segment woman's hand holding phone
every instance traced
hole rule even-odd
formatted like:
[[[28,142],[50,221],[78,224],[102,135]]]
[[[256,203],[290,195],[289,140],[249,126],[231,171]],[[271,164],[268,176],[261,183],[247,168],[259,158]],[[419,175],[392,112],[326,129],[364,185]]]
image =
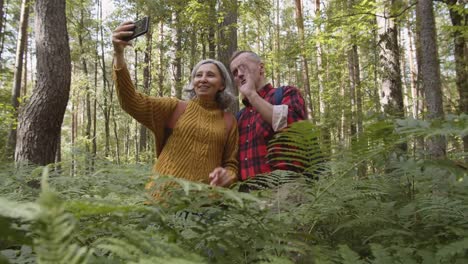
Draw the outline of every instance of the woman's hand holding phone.
[[[129,41],[148,32],[149,24],[149,17],[144,17],[144,18],[135,22],[131,21],[126,21],[120,24],[113,32],[112,38],[112,42],[114,47],[114,53],[123,53],[125,47],[131,45]]]

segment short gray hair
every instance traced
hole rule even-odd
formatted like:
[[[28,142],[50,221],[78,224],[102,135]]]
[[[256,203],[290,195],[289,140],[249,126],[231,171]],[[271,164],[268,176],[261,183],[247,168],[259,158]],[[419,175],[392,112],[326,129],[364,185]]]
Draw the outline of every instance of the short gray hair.
[[[199,62],[193,69],[190,78],[190,82],[188,86],[185,90],[188,94],[188,99],[196,98],[196,95],[193,84],[193,81],[198,70],[202,65],[207,64],[212,64],[216,65],[218,69],[221,74],[222,80],[224,87],[223,91],[219,91],[216,95],[215,99],[223,110],[228,109],[233,102],[234,104],[234,97],[229,91],[233,90],[233,82],[231,78],[230,73],[226,68],[223,63],[217,60],[211,59],[206,59]]]

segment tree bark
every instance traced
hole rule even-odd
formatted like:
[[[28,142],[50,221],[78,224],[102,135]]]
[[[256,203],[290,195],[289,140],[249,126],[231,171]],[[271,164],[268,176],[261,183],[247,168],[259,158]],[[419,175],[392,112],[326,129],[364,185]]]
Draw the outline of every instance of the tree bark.
[[[173,14],[173,21],[174,25],[173,38],[175,45],[172,64],[173,66],[174,88],[175,96],[180,99],[182,98],[182,29],[182,25],[180,22],[180,10],[175,10]]]
[[[3,25],[4,7],[4,0],[0,0],[0,35],[3,35],[3,27],[4,29]]]
[[[20,96],[21,90],[24,56],[27,38],[27,31],[29,18],[30,0],[22,0],[21,9],[19,32],[17,43],[16,54],[15,68],[14,73],[14,78],[12,90],[12,95],[11,104],[15,111],[18,111],[19,104],[18,100]],[[12,127],[10,131],[8,143],[8,153],[13,154],[15,150],[16,146],[16,142],[17,132],[15,127]]]
[[[158,76],[158,96],[162,97],[164,94],[164,80],[165,76],[164,63],[164,59],[166,51],[164,47],[164,24],[161,20],[160,24],[159,39],[159,55]]]
[[[459,95],[459,111],[461,115],[463,113],[468,115],[468,65],[467,60],[468,54],[468,50],[465,38],[461,29],[457,30],[454,30],[452,34],[455,48],[454,50],[456,75],[456,84]],[[446,2],[449,6],[449,12],[451,20],[453,26],[461,28],[468,25],[468,14],[465,12],[464,16],[454,8],[457,7],[461,8],[466,4],[466,0],[464,4],[463,1],[459,0],[459,4],[457,6],[457,0],[446,0]],[[464,152],[468,152],[468,136],[463,137]],[[468,162],[468,157],[466,157],[466,161]]]
[[[36,0],[35,9],[35,23],[37,62],[37,83],[29,101],[20,112],[17,142],[15,154],[16,163],[29,162],[40,165],[45,165],[54,162],[57,152],[62,122],[69,97],[71,76],[71,62],[65,11],[66,0]]]
[[[315,43],[316,51],[316,60],[317,70],[316,75],[318,83],[319,91],[319,114],[321,123],[325,119],[326,109],[325,94],[323,82],[323,74],[322,57],[323,55],[322,50],[322,46],[319,37],[321,34],[321,29],[320,25],[317,25],[315,31],[315,35],[317,39]],[[321,13],[320,4],[320,0],[315,0],[315,19],[320,18]]]
[[[105,154],[104,152],[105,157],[110,157],[110,129],[111,103],[109,103],[110,99],[112,95],[112,89],[110,89],[110,84],[107,78],[107,73],[105,61],[104,40],[104,36],[103,27],[102,23],[100,23],[98,29],[101,41],[100,50],[101,67],[103,82],[104,99],[103,106],[104,123],[105,137]],[[103,21],[102,6],[102,0],[98,1],[98,13],[99,21]]]
[[[85,96],[85,113],[86,117],[85,134],[86,141],[85,145],[86,155],[87,155],[86,160],[86,170],[92,171],[92,163],[89,157],[91,153],[91,147],[89,141],[92,137],[91,134],[92,122],[91,95],[91,91],[90,86],[86,80],[84,89],[86,93]],[[86,10],[83,4],[85,3],[81,2],[80,11],[80,19],[79,26],[78,39],[81,55],[81,64],[84,76],[88,80],[89,73],[86,59],[84,55],[86,52],[84,45],[85,37],[87,30],[85,26],[85,10]]]
[[[224,0],[220,2],[222,3],[220,9],[225,15],[220,27],[218,38],[218,60],[221,61],[229,70],[229,60],[231,56],[237,49],[237,29],[238,7],[237,0]],[[232,113],[237,113],[239,110],[239,104],[236,99],[235,102],[229,109]],[[239,94],[236,86],[232,86],[232,90],[228,90],[228,92],[237,98]]]
[[[276,0],[276,27],[275,31],[276,35],[276,49],[275,53],[276,55],[276,59],[274,65],[276,65],[275,67],[275,71],[277,75],[276,80],[276,84],[273,85],[278,86],[282,85],[281,84],[281,73],[279,68],[280,56],[280,48],[281,50],[280,41],[281,43],[280,36],[280,7],[279,0]],[[311,113],[313,113],[313,110],[311,110]]]
[[[144,55],[143,78],[143,91],[145,94],[149,94],[150,90],[150,82],[151,80],[150,71],[152,63],[151,64],[152,44],[152,31],[150,30],[146,35],[146,49]],[[147,130],[146,126],[140,125],[140,131],[139,136],[140,134],[139,147],[139,152],[143,152],[146,151],[147,147]],[[139,161],[139,159],[136,160]]]
[[[5,4],[4,0],[0,0],[0,61],[1,63],[1,59],[3,51],[4,35],[4,8]],[[0,68],[1,70],[3,66],[0,63]]]
[[[301,0],[295,0],[296,12],[296,22],[298,30],[300,44],[300,50],[301,50],[300,54],[303,67],[302,76],[304,87],[307,109],[313,109],[313,105],[309,80],[309,71],[308,64],[306,56],[306,50],[304,28],[304,24]],[[317,120],[314,119],[313,122],[315,123]]]
[[[420,61],[419,61],[422,84],[424,90],[427,107],[427,119],[442,119],[444,116],[439,63],[436,38],[436,30],[432,2],[431,0],[420,0],[417,4],[417,26],[419,35],[420,55]],[[446,153],[446,142],[444,136],[436,136],[429,138],[427,145],[429,154],[434,158],[444,158]]]
[[[379,30],[379,52],[382,82],[382,93],[380,98],[381,105],[385,113],[391,116],[400,117],[404,117],[404,109],[402,88],[400,60],[400,53],[398,43],[398,27],[393,18],[391,18],[391,10],[395,4],[395,0],[381,0],[381,3],[384,8],[382,16],[377,16],[377,22]]]
[[[410,82],[412,102],[412,114],[414,119],[418,119],[421,111],[420,107],[422,104],[420,101],[420,96],[419,85],[417,81],[418,71],[415,65],[414,56],[415,52],[413,46],[414,41],[413,40],[413,36],[412,31],[409,24],[407,28],[408,35],[407,52],[408,56],[408,60],[410,72]]]

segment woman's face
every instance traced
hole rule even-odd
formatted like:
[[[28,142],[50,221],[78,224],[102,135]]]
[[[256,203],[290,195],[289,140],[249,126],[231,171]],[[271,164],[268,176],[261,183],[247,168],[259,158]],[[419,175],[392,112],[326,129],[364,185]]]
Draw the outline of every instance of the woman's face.
[[[193,86],[196,94],[199,98],[206,100],[215,100],[216,94],[218,91],[222,91],[224,89],[222,76],[218,68],[215,64],[211,63],[207,63],[200,66],[196,72],[193,82]]]

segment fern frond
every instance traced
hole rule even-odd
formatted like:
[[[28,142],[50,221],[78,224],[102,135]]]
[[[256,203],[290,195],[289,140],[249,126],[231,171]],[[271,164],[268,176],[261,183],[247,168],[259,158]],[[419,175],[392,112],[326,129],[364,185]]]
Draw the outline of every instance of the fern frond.
[[[313,172],[319,172],[313,167],[325,161],[325,158],[321,149],[320,140],[320,130],[310,122],[306,121],[293,123],[288,129],[276,134],[274,138],[269,141],[268,152],[269,150],[267,157],[272,165],[275,166],[276,162],[279,161],[293,168],[308,169]]]
[[[35,203],[29,202],[24,203],[20,202],[11,201],[7,199],[0,197],[0,216],[8,218],[19,219],[27,221],[31,221],[37,218],[40,211],[39,205]]]
[[[372,252],[372,256],[373,254],[374,258],[372,262],[378,264],[391,264],[395,263],[395,260],[391,255],[382,245],[376,244],[372,244],[370,245]]]
[[[453,242],[447,245],[445,245],[438,250],[436,254],[438,261],[447,260],[453,260],[455,256],[456,257],[461,257],[465,259],[468,259],[468,238],[464,238]]]
[[[347,245],[339,245],[339,252],[342,259],[342,262],[340,263],[347,264],[357,264],[364,263],[366,262],[362,261],[359,255],[348,247]]]
[[[152,263],[171,263],[169,262],[161,262],[164,261],[174,261],[178,259],[192,260],[188,263],[203,263],[202,258],[192,253],[186,251],[173,244],[169,244],[159,237],[159,238],[154,235],[150,235],[143,231],[138,231],[124,228],[122,231],[123,238],[102,238],[95,242],[97,248],[111,253],[126,263],[147,263],[151,260],[159,259],[158,261]]]
[[[80,248],[77,244],[73,243],[75,227],[75,221],[70,213],[65,212],[63,203],[57,194],[48,190],[48,170],[44,169],[41,185],[43,189],[38,201],[40,208],[40,212],[33,226],[33,232],[35,233],[34,244],[34,250],[37,255],[37,261],[44,264],[63,263],[63,264],[86,263],[92,254],[92,250],[85,248]]]

